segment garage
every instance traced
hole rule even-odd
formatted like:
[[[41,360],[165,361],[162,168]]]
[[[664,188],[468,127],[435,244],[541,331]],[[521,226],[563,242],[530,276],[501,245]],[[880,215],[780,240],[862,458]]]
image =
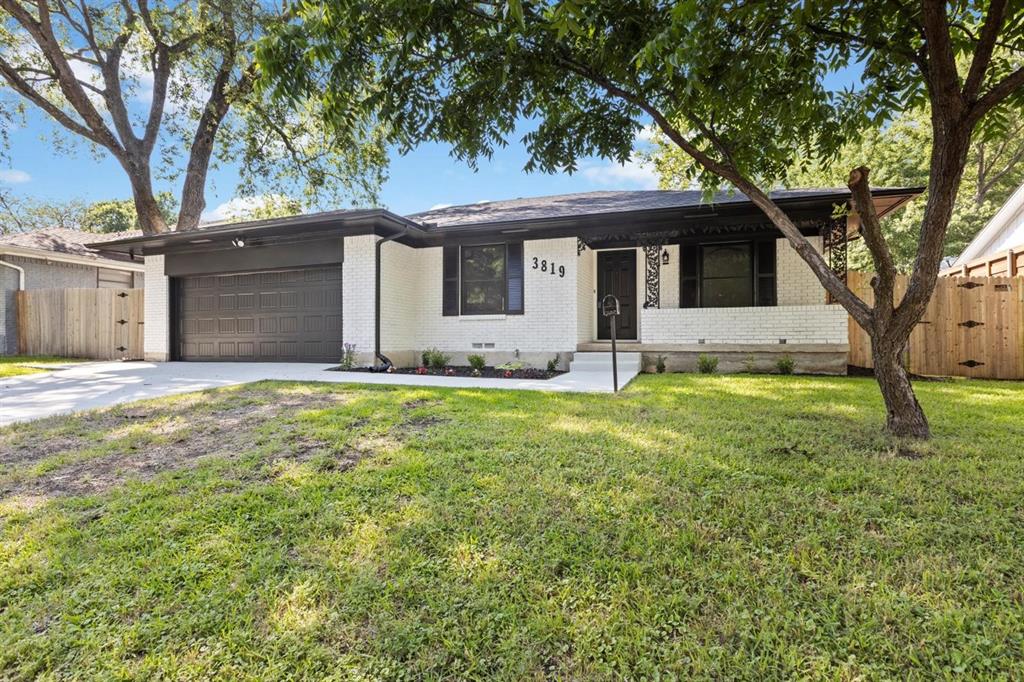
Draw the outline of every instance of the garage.
[[[342,269],[340,264],[326,266],[175,277],[174,282],[174,300],[176,319],[176,355],[179,360],[200,361],[337,362],[342,351]]]

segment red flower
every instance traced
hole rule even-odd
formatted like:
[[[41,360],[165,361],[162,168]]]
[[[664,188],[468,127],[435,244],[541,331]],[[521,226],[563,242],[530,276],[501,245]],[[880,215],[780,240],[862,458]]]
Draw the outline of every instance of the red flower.
[[[426,367],[418,367],[416,371],[417,375],[424,375],[428,373],[428,371]]]
[[[505,370],[504,375],[505,378],[512,378],[513,376],[513,371],[511,370]]]

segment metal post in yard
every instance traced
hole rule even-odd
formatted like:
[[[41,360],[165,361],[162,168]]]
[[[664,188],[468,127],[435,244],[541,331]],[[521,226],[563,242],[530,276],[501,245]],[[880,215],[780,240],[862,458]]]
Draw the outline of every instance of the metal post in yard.
[[[613,385],[613,389],[616,394],[618,390],[617,367],[616,330],[616,325],[617,317],[620,313],[620,305],[618,300],[613,294],[608,294],[602,300],[601,307],[603,316],[610,318],[610,331],[612,351]]]

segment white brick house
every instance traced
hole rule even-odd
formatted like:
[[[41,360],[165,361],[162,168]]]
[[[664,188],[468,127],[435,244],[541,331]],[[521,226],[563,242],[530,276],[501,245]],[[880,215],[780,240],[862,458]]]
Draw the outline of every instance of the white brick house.
[[[563,368],[575,353],[604,349],[612,332],[610,319],[599,314],[599,301],[610,293],[621,303],[614,332],[624,348],[641,351],[649,365],[662,354],[671,368],[689,368],[700,353],[720,356],[724,370],[774,361],[779,353],[789,353],[805,371],[845,372],[848,316],[840,306],[829,304],[816,276],[758,210],[741,197],[724,195],[704,203],[698,192],[597,192],[453,207],[402,217],[380,210],[339,211],[112,242],[97,247],[146,257],[146,357],[153,360],[337,361],[344,344],[353,344],[362,364],[413,366],[425,348],[439,348],[461,365],[468,354],[479,353],[495,364],[513,358],[540,367],[556,357]],[[776,198],[805,234],[834,265],[842,268],[846,237],[855,235],[856,217],[833,220],[834,207],[849,200],[845,190],[795,190],[776,193]],[[889,213],[916,194],[916,190],[876,190],[878,212]]]

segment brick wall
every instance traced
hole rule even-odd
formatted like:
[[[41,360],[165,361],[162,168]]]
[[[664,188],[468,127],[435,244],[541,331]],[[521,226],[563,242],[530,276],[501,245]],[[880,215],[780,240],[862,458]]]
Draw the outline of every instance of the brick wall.
[[[374,349],[375,281],[374,277],[376,236],[371,235],[344,238],[344,256],[342,280],[343,311],[342,318],[343,342],[355,345],[361,362],[369,362]]]
[[[145,277],[146,287],[144,301],[144,356],[147,361],[161,362],[170,359],[169,278],[164,275],[164,256],[145,256]]]
[[[786,239],[778,239],[776,248],[777,268],[777,302],[779,306],[823,305],[826,300],[826,292],[811,269],[792,247]],[[822,252],[822,241],[820,237],[807,237],[818,252]]]
[[[583,343],[592,341],[596,330],[596,252],[586,248],[577,258],[577,299],[576,303],[577,311],[577,343]]]
[[[789,344],[805,343],[824,344],[847,344],[847,313],[840,305],[818,305],[732,308],[652,309],[641,310],[641,336],[644,343],[686,344],[707,343],[728,343],[777,344],[782,338]]]

